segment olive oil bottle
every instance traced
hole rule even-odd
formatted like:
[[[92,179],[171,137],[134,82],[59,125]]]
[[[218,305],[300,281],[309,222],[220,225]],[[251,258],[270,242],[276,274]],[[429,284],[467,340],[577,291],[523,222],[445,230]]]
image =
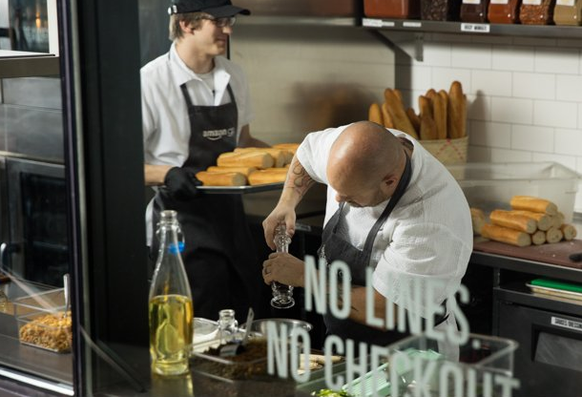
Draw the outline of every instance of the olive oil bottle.
[[[179,375],[187,372],[189,355],[193,334],[193,305],[191,291],[180,253],[184,244],[178,239],[181,234],[176,211],[163,211],[158,226],[157,236],[160,240],[160,247],[149,295],[149,315],[150,349],[152,371],[161,375]]]

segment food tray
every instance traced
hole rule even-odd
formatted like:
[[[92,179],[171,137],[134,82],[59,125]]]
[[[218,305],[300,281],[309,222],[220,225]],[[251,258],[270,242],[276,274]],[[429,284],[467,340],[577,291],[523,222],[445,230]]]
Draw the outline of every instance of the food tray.
[[[200,186],[196,188],[202,191],[206,194],[243,194],[256,193],[268,191],[282,190],[284,183],[282,182],[275,183],[256,185],[234,186]]]
[[[541,294],[546,295],[551,295],[551,296],[582,301],[582,293],[573,292],[571,291],[561,290],[550,288],[533,285],[529,283],[526,283],[526,286],[530,288],[533,293]]]
[[[14,313],[18,326],[18,331],[19,339],[22,344],[58,353],[67,353],[71,351],[72,339],[72,324],[69,312],[68,318],[64,319],[63,314],[65,310],[64,288],[55,288],[39,292],[31,292],[27,295],[18,298],[13,301],[14,309]]]

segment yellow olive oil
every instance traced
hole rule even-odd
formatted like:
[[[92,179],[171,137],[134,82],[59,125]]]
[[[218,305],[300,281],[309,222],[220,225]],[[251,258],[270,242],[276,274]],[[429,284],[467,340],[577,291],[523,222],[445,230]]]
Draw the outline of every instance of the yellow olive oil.
[[[188,372],[188,361],[193,335],[193,304],[190,298],[180,295],[160,295],[152,298],[149,303],[150,352],[152,361],[152,370],[156,373],[163,375],[178,375]]]

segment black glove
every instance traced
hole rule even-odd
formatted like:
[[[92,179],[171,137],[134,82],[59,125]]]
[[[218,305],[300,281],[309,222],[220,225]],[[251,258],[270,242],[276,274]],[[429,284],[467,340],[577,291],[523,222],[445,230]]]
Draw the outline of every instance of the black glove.
[[[188,169],[177,167],[172,167],[167,173],[164,179],[164,183],[169,194],[176,200],[187,200],[198,196],[199,192],[197,187],[202,185],[202,182],[197,179],[194,171]]]

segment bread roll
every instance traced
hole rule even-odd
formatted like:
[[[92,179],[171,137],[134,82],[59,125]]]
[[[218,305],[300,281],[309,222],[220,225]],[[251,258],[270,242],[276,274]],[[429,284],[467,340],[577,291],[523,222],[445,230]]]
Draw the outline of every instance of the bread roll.
[[[541,231],[546,231],[553,226],[553,219],[551,216],[544,213],[540,213],[522,210],[513,210],[512,213],[520,214],[536,220],[537,224],[537,228]]]
[[[251,167],[229,167],[209,166],[206,171],[209,172],[217,173],[226,172],[236,172],[241,173],[246,176],[248,177],[249,174],[257,170],[257,168]]]
[[[278,143],[280,144],[275,144],[274,143],[273,148],[280,148],[288,151],[294,154],[300,145],[300,143]]]
[[[551,222],[551,227],[560,228],[561,226],[564,222],[565,218],[563,213],[562,212],[558,212],[556,215],[552,215],[550,216]]]
[[[573,225],[567,224],[562,224],[560,227],[561,232],[562,230],[564,240],[569,241],[573,240],[577,235],[577,231],[575,227]]]
[[[384,102],[381,107],[381,110],[385,129],[386,128],[395,128],[395,125],[391,115],[388,109],[388,105]]]
[[[390,89],[386,89],[384,93],[387,106],[388,106],[388,111],[392,118],[396,129],[398,129],[408,134],[414,138],[418,140],[418,136],[404,109],[402,102],[394,92],[394,91]]]
[[[235,148],[234,152],[239,153],[262,152],[270,154],[274,158],[274,167],[282,167],[286,164],[292,160],[293,154],[290,152],[283,149],[277,148],[268,148],[246,147],[238,147],[240,148]]]
[[[223,167],[234,167],[232,166],[241,167],[254,167],[263,169],[273,167],[275,162],[273,157],[269,154],[265,152],[232,153],[230,152],[221,154],[217,159],[217,165]]]
[[[417,134],[420,134],[420,116],[415,113],[414,109],[410,108],[406,108],[406,113],[413,126],[414,127]]]
[[[287,170],[283,168],[282,171],[270,169],[271,170],[259,170],[254,172],[249,175],[248,179],[250,185],[258,185],[263,184],[284,182],[287,174]]]
[[[561,229],[551,227],[547,232],[546,230],[546,241],[549,243],[556,243],[562,240],[563,236]]]
[[[447,105],[446,100],[439,94],[433,96],[431,100],[434,120],[436,125],[437,139],[447,139]]]
[[[201,171],[196,174],[196,178],[203,182],[203,186],[243,186],[247,184],[247,178],[244,174],[237,172],[215,172]]]
[[[466,134],[466,98],[463,92],[461,83],[455,80],[451,85],[449,92],[449,97],[447,110],[448,114],[447,119],[447,125],[448,137],[452,139],[456,139],[464,137]]]
[[[543,231],[539,230],[537,231],[531,235],[532,243],[535,245],[541,245],[545,243],[546,241],[546,233]]]
[[[470,208],[471,216],[473,231],[474,235],[481,235],[481,230],[483,226],[486,222],[486,219],[484,213],[481,209],[475,208]]]
[[[558,215],[557,205],[547,200],[531,196],[513,196],[510,201],[511,209],[522,210],[544,213],[551,215]]]
[[[531,245],[531,236],[527,233],[516,230],[495,225],[491,224],[485,224],[481,230],[481,235],[486,238],[497,241],[509,244],[516,246],[523,247]]]
[[[368,120],[376,123],[382,125],[384,125],[384,123],[382,115],[382,111],[380,105],[377,103],[372,103],[370,106],[368,114]]]
[[[495,210],[490,213],[489,217],[492,223],[496,225],[510,228],[528,233],[534,233],[537,229],[537,222],[533,219],[526,216],[509,211],[501,210]]]

